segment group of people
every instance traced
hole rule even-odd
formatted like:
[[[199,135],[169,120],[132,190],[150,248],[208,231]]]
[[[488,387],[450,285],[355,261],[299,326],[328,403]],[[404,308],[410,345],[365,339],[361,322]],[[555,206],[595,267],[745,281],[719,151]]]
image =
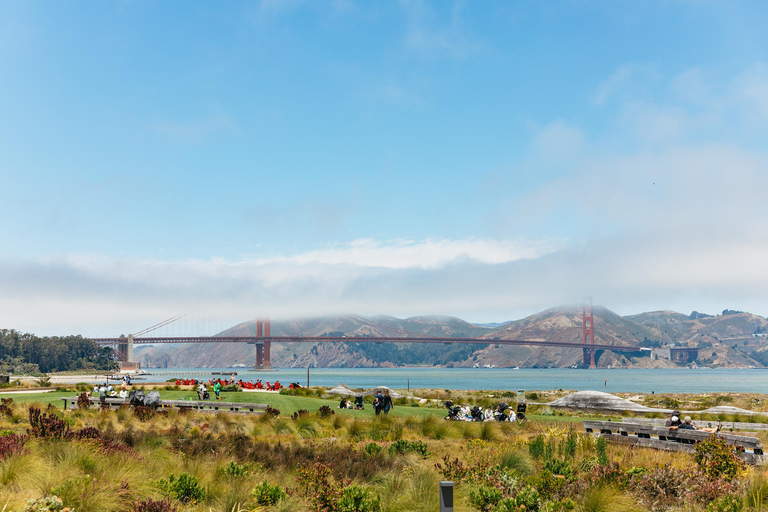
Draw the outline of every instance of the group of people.
[[[478,406],[471,407],[467,404],[455,405],[449,401],[445,404],[449,413],[445,419],[456,421],[509,421],[513,422],[517,420],[517,414],[504,403],[499,403],[495,409],[489,406],[484,410]]]
[[[124,398],[128,398],[128,393],[127,386],[131,385],[131,377],[128,375],[122,377],[122,384],[119,393],[115,390],[114,386],[110,385],[108,382],[94,387],[91,396],[104,399],[105,398],[111,398],[115,397]]]
[[[383,411],[387,415],[394,406],[391,397],[388,390],[383,390],[379,389],[376,394],[372,406],[373,404],[374,411],[377,416]]]
[[[210,396],[205,382],[201,381],[197,388],[197,392],[199,400],[210,400]],[[210,381],[215,394],[217,400],[221,399],[220,393],[221,393],[222,386],[221,382],[217,379],[216,381]]]
[[[346,397],[342,397],[338,408],[343,409],[353,409],[360,410],[364,409],[364,404],[362,395],[357,395],[355,398],[354,403]]]
[[[273,391],[278,391],[285,386],[276,381],[271,384],[269,380],[264,384],[260,378],[254,383],[252,379],[250,381],[236,380],[234,375],[229,379],[220,379],[220,378],[208,380],[208,385],[212,387],[217,383],[221,386],[230,385],[237,385],[243,389],[253,389]],[[185,385],[199,386],[203,381],[195,379],[176,379],[176,385],[180,386]],[[297,383],[291,383],[288,387],[291,389],[302,387]]]
[[[697,427],[693,424],[690,416],[685,416],[681,421],[680,416],[680,411],[674,410],[670,418],[666,420],[665,425],[669,430],[700,430],[705,432],[714,433],[719,431],[720,427],[719,422],[717,427]]]

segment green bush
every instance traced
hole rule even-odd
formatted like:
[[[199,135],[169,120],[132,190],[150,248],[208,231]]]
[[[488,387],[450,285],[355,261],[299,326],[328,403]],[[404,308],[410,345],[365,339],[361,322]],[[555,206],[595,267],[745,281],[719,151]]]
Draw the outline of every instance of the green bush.
[[[409,452],[414,452],[424,457],[429,455],[427,444],[421,441],[415,441],[411,442],[406,440],[400,439],[390,445],[388,450],[391,455],[399,454],[403,455]]]
[[[181,473],[177,479],[174,475],[170,476],[168,480],[163,479],[159,481],[160,488],[168,495],[172,498],[183,503],[195,504],[205,499],[207,495],[207,491],[205,487],[200,486],[196,478],[186,473]]]
[[[342,496],[338,503],[338,512],[375,512],[380,510],[380,497],[368,489],[355,485],[350,485],[344,489]]]
[[[732,495],[728,495],[709,503],[705,510],[707,512],[741,512],[743,509],[743,503],[741,499]]]
[[[539,435],[534,439],[529,442],[529,452],[532,458],[538,460],[544,456],[545,448],[545,443],[543,435]]]
[[[254,465],[253,463],[246,463],[241,465],[236,463],[237,462],[231,461],[229,465],[223,468],[222,473],[226,476],[232,478],[237,478],[246,477],[250,474],[252,469]]]
[[[694,460],[700,469],[708,476],[712,478],[721,478],[730,482],[736,477],[738,473],[744,469],[745,463],[737,455],[736,448],[732,446],[728,446],[725,439],[712,435],[707,439],[696,444],[695,449]]]
[[[383,447],[379,444],[374,442],[370,442],[372,443],[369,443],[365,446],[364,451],[367,455],[372,456],[377,454],[381,452]]]
[[[497,505],[500,503],[502,496],[500,491],[494,487],[479,486],[470,490],[469,495],[470,503],[474,507],[482,512],[490,512],[496,509]]]
[[[265,481],[255,487],[252,492],[252,496],[259,505],[269,506],[276,505],[280,500],[284,499],[287,495],[284,489],[277,485],[272,485]]]
[[[605,439],[603,436],[597,438],[596,444],[596,448],[597,458],[600,465],[606,465],[610,462],[607,453],[607,447]]]

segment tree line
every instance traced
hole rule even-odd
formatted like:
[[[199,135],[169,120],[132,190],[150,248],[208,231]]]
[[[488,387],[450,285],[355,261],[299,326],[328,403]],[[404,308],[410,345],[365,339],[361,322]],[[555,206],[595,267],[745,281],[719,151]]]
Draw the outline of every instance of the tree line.
[[[28,333],[21,333],[12,329],[0,329],[0,371],[6,372],[23,373],[70,371],[83,369],[92,370],[109,370],[117,368],[118,364],[114,359],[112,350],[108,347],[102,347],[90,340],[78,335],[46,337],[41,337]]]

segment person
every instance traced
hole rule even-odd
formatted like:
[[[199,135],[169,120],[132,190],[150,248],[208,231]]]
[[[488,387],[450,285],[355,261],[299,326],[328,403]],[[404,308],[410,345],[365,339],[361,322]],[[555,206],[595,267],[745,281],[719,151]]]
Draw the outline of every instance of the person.
[[[206,391],[207,391],[204,383],[202,382],[201,382],[197,389],[198,399],[202,401],[202,400],[206,399],[204,397]]]
[[[126,377],[126,382],[129,387],[131,384],[131,377],[132,376],[128,375]]]
[[[604,386],[607,387],[607,379],[605,379],[604,382]]]
[[[381,391],[382,390],[377,390],[377,394],[375,396],[373,404],[374,410],[376,416],[380,415],[381,410],[383,409],[383,405],[384,397]]]
[[[394,407],[392,399],[388,390],[384,390],[383,400],[382,401],[383,409],[385,414],[388,414],[389,410],[393,408]]]
[[[355,404],[354,408],[357,410],[363,410],[364,408],[364,403],[362,395],[357,395],[355,398]]]
[[[124,399],[128,397],[128,392],[126,387],[124,386],[120,388],[122,389],[121,390],[119,394],[119,397]]]
[[[697,430],[696,427],[692,424],[692,420],[690,416],[685,416],[683,423],[679,428],[681,429],[690,430]]]
[[[106,403],[107,393],[107,386],[106,384],[102,384],[98,389],[100,401],[102,404]]]
[[[213,387],[216,397],[217,400],[220,400],[221,398],[220,396],[221,386],[220,382],[218,380],[214,383]]]
[[[676,430],[683,424],[680,420],[680,413],[678,410],[674,410],[671,417],[665,422],[665,426],[670,430]]]
[[[485,411],[484,414],[484,420],[486,421],[490,421],[494,419],[494,414],[492,409],[488,406]]]
[[[517,416],[515,412],[510,408],[509,410],[508,419],[509,422],[514,422],[517,420]]]
[[[342,397],[340,402],[339,407],[341,409],[346,409],[347,407],[347,401],[346,397]]]

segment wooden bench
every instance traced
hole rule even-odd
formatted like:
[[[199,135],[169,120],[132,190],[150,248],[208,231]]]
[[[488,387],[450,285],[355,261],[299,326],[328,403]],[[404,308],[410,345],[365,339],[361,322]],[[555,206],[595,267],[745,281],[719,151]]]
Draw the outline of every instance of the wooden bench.
[[[727,421],[720,421],[721,428],[721,432],[726,431],[761,431],[768,430],[768,424],[764,423],[737,422]],[[666,418],[622,418],[622,422],[643,424],[645,425],[664,426]],[[719,420],[693,420],[692,424],[698,428],[707,427],[709,428],[717,426]]]
[[[695,452],[695,443],[705,440],[714,435],[726,440],[727,444],[739,447],[739,456],[748,463],[756,465],[762,463],[764,459],[762,443],[758,438],[720,432],[715,434],[698,430],[688,430],[684,429],[670,430],[666,427],[638,423],[602,421],[584,421],[584,427],[587,433],[598,433],[610,441],[630,445],[674,451]]]
[[[172,407],[211,412],[224,411],[243,413],[262,413],[268,406],[268,404],[230,402],[220,401],[171,400],[160,400],[160,407]],[[95,397],[89,397],[90,404],[99,406],[103,403],[109,406],[118,408],[124,405],[129,405],[128,399],[120,398],[107,398],[103,399]],[[63,397],[64,409],[67,410],[69,404],[76,406],[79,397]]]

